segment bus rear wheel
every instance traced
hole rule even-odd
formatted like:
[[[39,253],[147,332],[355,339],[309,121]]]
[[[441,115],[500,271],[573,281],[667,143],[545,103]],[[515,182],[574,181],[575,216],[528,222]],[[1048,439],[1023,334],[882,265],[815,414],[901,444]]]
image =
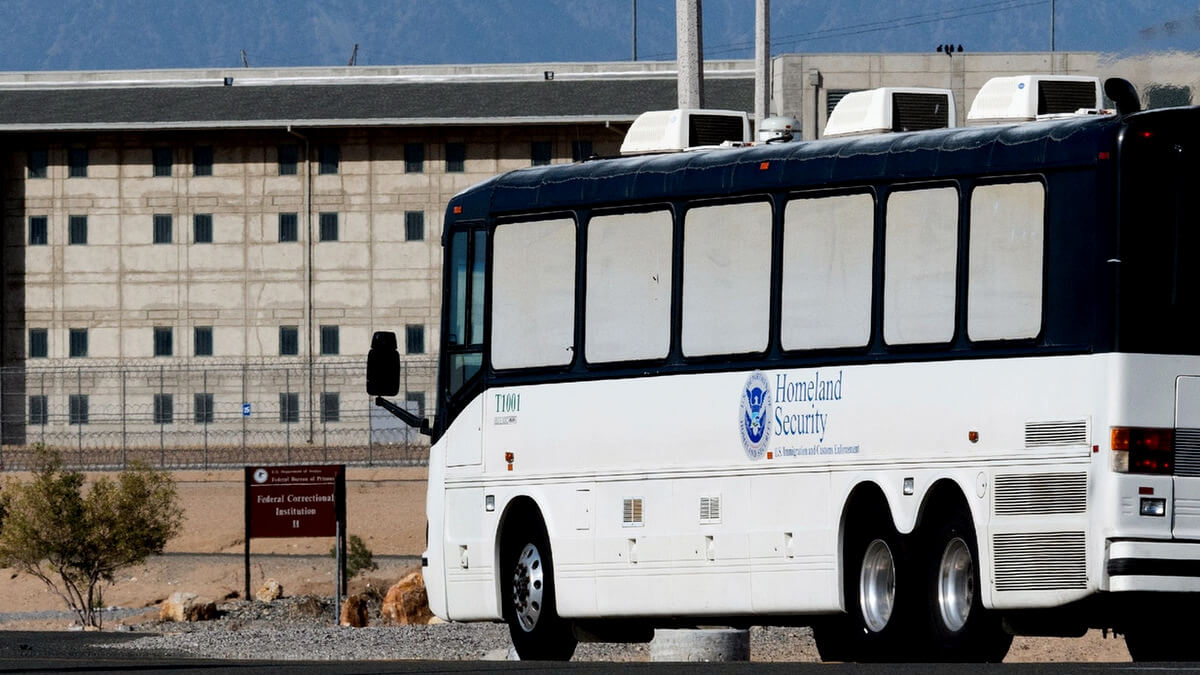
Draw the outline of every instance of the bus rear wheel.
[[[907,569],[900,536],[889,526],[877,526],[846,538],[844,560],[848,561],[844,590],[847,614],[822,620],[813,626],[814,636],[820,656],[824,661],[890,661],[904,659],[906,621],[903,617],[907,607]]]
[[[982,606],[977,548],[973,528],[968,517],[960,513],[934,526],[924,543],[924,581],[927,591],[927,613],[931,643],[923,656],[929,660],[963,662],[998,662],[1005,658],[1013,637],[1004,630],[999,616]]]
[[[523,660],[546,660],[565,661],[571,658],[577,645],[571,624],[557,615],[552,556],[547,535],[541,526],[515,534],[506,541],[503,552],[502,578],[503,588],[503,611],[517,655]]]

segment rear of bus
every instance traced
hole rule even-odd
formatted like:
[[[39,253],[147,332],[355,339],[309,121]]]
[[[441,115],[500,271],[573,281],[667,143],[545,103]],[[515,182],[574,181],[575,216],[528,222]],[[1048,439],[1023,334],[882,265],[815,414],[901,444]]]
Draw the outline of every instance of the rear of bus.
[[[1115,307],[1112,363],[1110,373],[1107,437],[1096,438],[1107,454],[1108,468],[1098,467],[1107,478],[1092,495],[1099,500],[1092,519],[1105,539],[1104,589],[1121,593],[1119,600],[1132,603],[1131,612],[1118,612],[1132,652],[1148,641],[1177,641],[1137,609],[1186,598],[1165,596],[1161,593],[1200,592],[1200,271],[1200,231],[1195,201],[1200,188],[1200,108],[1177,108],[1129,116],[1119,144],[1118,223],[1112,258]]]

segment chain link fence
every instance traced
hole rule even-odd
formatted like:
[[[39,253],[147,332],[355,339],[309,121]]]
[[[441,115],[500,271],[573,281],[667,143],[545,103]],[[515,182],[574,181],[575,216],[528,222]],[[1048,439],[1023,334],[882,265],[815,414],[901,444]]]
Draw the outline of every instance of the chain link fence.
[[[378,407],[365,392],[365,359],[321,359],[316,361],[165,363],[146,362],[78,365],[63,363],[0,369],[0,468],[14,470],[29,468],[32,452],[40,445],[58,451],[67,465],[83,469],[120,469],[137,460],[160,468],[216,468],[255,464],[334,463],[377,465],[424,464],[428,462],[429,440]],[[432,359],[402,361],[400,401],[412,412],[432,418],[434,411],[424,404],[435,399],[436,362]]]

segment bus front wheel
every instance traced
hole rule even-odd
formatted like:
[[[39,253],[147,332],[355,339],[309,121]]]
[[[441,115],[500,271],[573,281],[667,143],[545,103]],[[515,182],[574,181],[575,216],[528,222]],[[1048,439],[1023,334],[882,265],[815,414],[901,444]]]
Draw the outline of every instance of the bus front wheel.
[[[504,548],[503,581],[503,601],[504,617],[509,626],[511,639],[518,655],[523,660],[569,660],[574,653],[577,643],[570,623],[557,615],[551,550],[544,529],[537,527],[509,538]]]

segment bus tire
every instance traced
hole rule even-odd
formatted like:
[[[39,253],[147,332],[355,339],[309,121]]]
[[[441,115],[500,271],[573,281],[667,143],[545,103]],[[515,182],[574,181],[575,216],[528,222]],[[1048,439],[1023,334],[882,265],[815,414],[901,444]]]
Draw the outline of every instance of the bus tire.
[[[982,606],[978,550],[973,526],[969,514],[957,508],[952,517],[936,522],[927,536],[923,537],[924,567],[923,584],[927,590],[927,622],[930,640],[924,660],[956,662],[1001,662],[1008,651],[1013,638],[1003,627],[1000,616]]]
[[[890,523],[890,519],[884,518],[885,524],[861,523],[858,531],[847,535],[844,546],[847,565],[844,577],[844,590],[847,614],[823,619],[813,625],[813,632],[819,654],[824,661],[849,661],[880,662],[904,660],[906,653],[906,613],[910,607],[911,581],[902,539]]]
[[[501,575],[503,614],[510,630],[511,640],[520,660],[568,661],[574,653],[577,643],[571,623],[557,615],[552,555],[544,527],[538,522],[507,537],[503,552],[502,577]]]

